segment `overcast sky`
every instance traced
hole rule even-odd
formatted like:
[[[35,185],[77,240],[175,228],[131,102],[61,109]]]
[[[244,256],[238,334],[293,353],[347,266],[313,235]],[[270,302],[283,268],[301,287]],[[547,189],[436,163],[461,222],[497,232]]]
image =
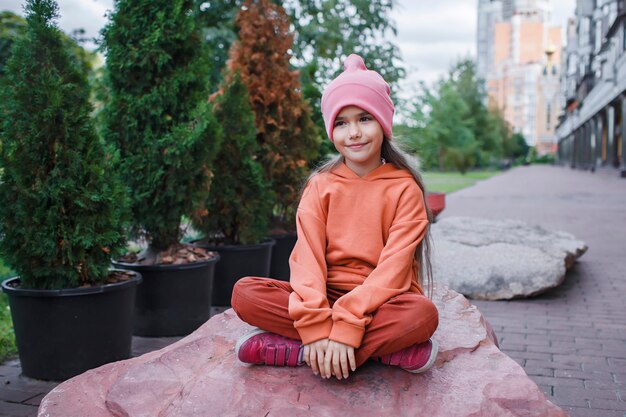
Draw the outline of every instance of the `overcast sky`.
[[[394,9],[393,16],[398,28],[398,36],[396,42],[400,49],[407,71],[407,79],[404,84],[409,85],[421,80],[431,83],[446,73],[447,69],[460,58],[468,56],[475,58],[476,46],[477,0],[439,0],[435,2],[415,0],[400,0]],[[576,0],[551,0],[552,8],[552,25],[561,26],[564,30],[568,18],[574,17]]]
[[[392,14],[398,29],[398,36],[395,42],[399,47],[407,70],[407,87],[421,79],[430,84],[446,72],[449,66],[460,57],[475,56],[476,50],[476,32],[477,0],[440,0],[436,1],[414,0],[399,0]],[[88,37],[96,37],[106,22],[106,11],[112,9],[113,0],[58,0],[60,11],[59,27],[67,33],[71,33],[74,29],[84,28]],[[575,0],[552,0],[553,14],[553,23],[564,27],[568,17],[574,17]],[[22,0],[0,0],[0,10],[10,10],[22,15]]]

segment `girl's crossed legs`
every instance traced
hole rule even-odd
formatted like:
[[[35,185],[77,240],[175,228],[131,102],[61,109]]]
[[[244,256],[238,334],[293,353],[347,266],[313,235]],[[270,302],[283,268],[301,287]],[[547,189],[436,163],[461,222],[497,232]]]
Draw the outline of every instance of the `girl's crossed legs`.
[[[426,296],[414,293],[404,293],[383,304],[373,315],[371,323],[366,327],[361,346],[355,350],[356,366],[359,367],[371,357],[380,357],[394,353],[408,347],[428,341],[434,333],[438,325],[438,313],[436,307]],[[288,312],[289,295],[292,291],[290,283],[267,278],[247,277],[238,281],[233,290],[231,305],[239,317],[244,321],[263,330],[296,340],[301,339]],[[331,305],[345,293],[328,289],[327,294]]]

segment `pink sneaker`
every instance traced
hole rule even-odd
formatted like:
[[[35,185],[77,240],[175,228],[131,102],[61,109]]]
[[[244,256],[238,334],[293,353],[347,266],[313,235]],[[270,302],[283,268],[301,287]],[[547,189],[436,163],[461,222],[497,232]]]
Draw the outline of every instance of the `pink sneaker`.
[[[437,342],[432,339],[427,340],[429,341],[411,346],[394,353],[377,357],[371,357],[370,359],[389,365],[399,366],[403,370],[413,373],[421,373],[426,371],[432,367],[437,356],[438,346]]]
[[[278,335],[260,329],[256,329],[248,334],[241,337],[237,342],[235,347],[235,351],[240,361],[251,364],[275,366],[299,366],[304,365],[302,343],[299,341]]]

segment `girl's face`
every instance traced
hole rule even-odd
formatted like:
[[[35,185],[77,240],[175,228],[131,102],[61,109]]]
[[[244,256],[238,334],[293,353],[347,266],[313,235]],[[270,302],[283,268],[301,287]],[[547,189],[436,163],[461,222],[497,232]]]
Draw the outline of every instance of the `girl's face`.
[[[381,165],[381,149],[384,138],[382,127],[374,117],[366,111],[356,106],[347,106],[340,111],[334,122],[332,134],[334,144],[337,150],[345,159],[346,165],[359,175],[363,176],[371,171]]]

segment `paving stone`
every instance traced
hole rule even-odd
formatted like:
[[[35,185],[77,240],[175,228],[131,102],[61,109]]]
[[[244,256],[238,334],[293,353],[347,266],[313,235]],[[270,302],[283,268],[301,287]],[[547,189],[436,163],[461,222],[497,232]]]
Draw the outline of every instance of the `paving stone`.
[[[561,354],[565,352],[571,352],[568,350],[564,351],[562,348],[554,347],[555,346],[533,345],[528,345],[527,350],[530,352],[542,353],[551,354]]]
[[[584,381],[583,379],[565,378],[546,377],[538,376],[533,376],[532,379],[538,384],[549,385],[553,386],[562,387],[585,388]]]
[[[626,370],[626,359],[621,359],[609,357],[608,360],[609,365],[613,366],[619,369],[620,368]],[[625,349],[626,351],[626,347],[625,345]]]
[[[578,388],[564,387],[560,386],[555,388],[554,393],[555,396],[573,396],[583,399],[589,400],[593,399],[608,400],[618,400],[617,394],[617,390],[604,389],[584,388]]]
[[[622,412],[618,411],[613,411],[601,409],[597,409],[581,408],[575,407],[577,408],[564,408],[567,413],[572,417],[623,417],[626,415]]]
[[[626,351],[624,352],[619,351],[611,349],[606,349],[603,348],[599,349],[578,349],[576,353],[580,355],[589,356],[595,356],[611,358],[615,359],[617,358],[621,359],[626,358]]]
[[[626,373],[615,372],[612,374],[615,382],[622,383],[626,383]]]
[[[537,360],[550,361],[552,355],[547,353],[540,353],[525,351],[507,351],[508,355],[513,358],[528,359],[533,359]]]
[[[603,410],[607,410],[624,411],[625,409],[625,403],[621,401],[606,399],[589,399],[590,408]]]
[[[8,388],[5,386],[0,388],[0,400],[15,403],[20,403],[29,399],[37,395],[36,393]]]
[[[547,331],[539,331],[535,329],[528,329],[524,332],[526,336],[526,344],[532,345],[545,346],[550,346],[550,340],[547,336]]]
[[[568,363],[570,362],[562,363],[554,361],[543,361],[531,359],[526,361],[526,366],[530,367],[547,368],[558,369],[577,370],[581,370],[581,365],[576,363]]]
[[[13,376],[18,376],[21,372],[21,368],[18,366],[14,366],[0,365],[0,376],[10,377]]]
[[[544,368],[535,368],[527,366],[524,366],[524,369],[528,375],[532,378],[534,378],[534,376],[548,376],[552,377],[555,373],[554,369]]]
[[[45,396],[48,393],[42,393],[22,403],[29,405],[32,405],[38,407],[41,402],[41,401]]]
[[[20,404],[7,402],[0,402],[0,416],[15,417],[33,417],[37,416],[37,407],[29,405]]]
[[[3,386],[15,390],[19,390],[29,392],[36,394],[38,393],[47,392],[55,387],[58,383],[54,382],[38,380],[25,377],[21,375],[19,376],[10,378],[5,381]]]
[[[553,391],[553,387],[550,385],[548,385],[538,384],[538,386],[543,393],[548,397],[549,397],[552,395]]]
[[[559,407],[568,406],[580,407],[584,407],[588,408],[588,401],[577,396],[562,395],[554,393],[554,395],[550,397],[550,401],[559,406]]]
[[[609,372],[600,371],[596,372],[587,372],[570,370],[566,370],[558,369],[560,370],[555,370],[554,375],[555,377],[564,378],[590,379],[596,381],[600,381],[613,382],[614,378],[613,374]]]
[[[604,371],[611,372],[615,370],[617,368],[614,366],[612,366],[605,362],[599,362],[595,363],[591,362],[589,363],[581,362],[582,367],[583,371],[587,372],[594,371]]]

